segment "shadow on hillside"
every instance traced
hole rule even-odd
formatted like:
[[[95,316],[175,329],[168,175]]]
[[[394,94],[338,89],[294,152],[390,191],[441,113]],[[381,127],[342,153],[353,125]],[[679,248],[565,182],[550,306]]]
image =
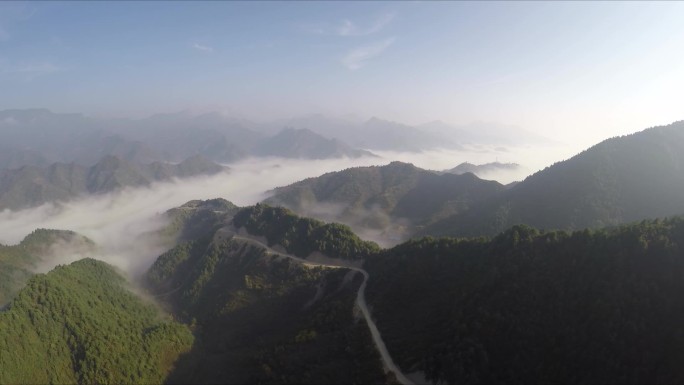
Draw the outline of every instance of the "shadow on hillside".
[[[310,301],[315,289],[312,281],[272,298],[253,298],[241,308],[215,318],[208,317],[195,329],[196,340],[191,350],[179,358],[174,369],[167,378],[166,384],[201,383],[377,383],[386,381],[379,356],[371,342],[370,333],[364,321],[355,319],[353,309],[357,289],[361,282],[360,274],[351,285],[340,285],[345,271],[331,271],[332,276],[323,298],[306,310],[303,305]]]

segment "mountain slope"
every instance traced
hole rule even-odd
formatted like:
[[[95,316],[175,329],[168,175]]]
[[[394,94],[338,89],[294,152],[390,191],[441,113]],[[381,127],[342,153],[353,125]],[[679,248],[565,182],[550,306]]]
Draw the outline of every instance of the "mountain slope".
[[[361,167],[325,174],[319,177],[307,179],[288,186],[275,189],[272,197],[265,200],[266,203],[285,206],[302,215],[315,217],[329,221],[338,221],[349,225],[361,232],[365,229],[379,229],[386,230],[387,237],[397,239],[411,234],[418,228],[432,223],[451,214],[461,212],[477,202],[490,197],[503,190],[503,186],[494,181],[483,181],[471,174],[459,175],[446,174],[440,175],[402,162],[393,162],[388,165],[380,167]]]
[[[0,171],[0,209],[8,208],[15,209],[35,206],[48,202],[69,200],[80,195],[110,192],[125,187],[149,186],[152,182],[203,175],[211,175],[226,171],[224,167],[208,161],[202,157],[192,157],[176,165],[165,163],[137,164],[125,161],[113,156],[105,156],[96,164],[90,167],[85,167],[74,163],[68,164],[56,163],[46,168],[27,166],[17,169]]]
[[[684,128],[684,122],[678,122],[667,126],[655,127],[635,134],[606,140],[566,161],[557,163],[531,176],[493,199],[431,226],[423,233],[434,235],[472,235],[495,234],[516,223],[522,223],[541,228],[552,229],[577,229],[618,224],[641,219],[669,216],[684,213]]]
[[[367,293],[377,324],[395,361],[406,372],[421,370],[432,383],[682,383],[684,379],[683,359],[684,281],[684,219],[676,218],[663,221],[647,221],[610,230],[541,233],[529,227],[517,226],[488,241],[481,239],[464,240],[427,238],[408,242],[369,258],[364,266],[370,275]]]
[[[0,307],[6,305],[19,291],[36,271],[43,271],[43,264],[52,265],[51,259],[64,254],[70,254],[81,255],[95,250],[95,244],[85,237],[70,231],[37,229],[23,239],[19,244],[11,246],[0,245]]]
[[[355,318],[353,308],[362,276],[350,274],[346,269],[328,269],[307,267],[289,259],[267,255],[263,247],[231,238],[231,219],[215,217],[215,224],[223,223],[224,229],[212,224],[204,228],[211,229],[202,236],[180,245],[159,257],[147,274],[147,282],[153,294],[162,301],[180,318],[196,325],[197,340],[191,352],[183,358],[170,378],[171,383],[250,383],[254,382],[319,383],[381,383],[386,381],[378,355],[372,344],[367,326]],[[267,219],[246,208],[242,217],[271,228],[288,227],[288,221],[281,217]],[[196,202],[185,207],[187,221],[194,222],[201,217],[187,212],[202,209],[208,202]],[[185,228],[197,228],[192,224],[185,224]]]
[[[162,160],[177,162],[193,156],[200,155],[217,162],[231,162],[245,157],[252,146],[264,136],[254,131],[243,122],[223,117],[217,113],[209,113],[195,116],[184,112],[180,113],[160,114],[138,120],[122,120],[116,123],[116,130],[127,137],[147,144],[153,149],[162,155]]]
[[[126,289],[126,282],[112,267],[91,259],[85,259],[66,266],[60,266],[46,275],[36,275],[11,303],[9,309],[0,313],[0,383],[78,383],[82,384],[103,383],[162,383],[179,355],[190,348],[193,338],[188,328],[163,317],[154,306],[144,302]]]
[[[0,168],[14,168],[26,165],[42,166],[56,162],[67,163],[74,162],[85,165],[92,165],[105,155],[112,155],[131,161],[147,163],[158,160],[158,155],[147,144],[120,135],[110,121],[103,121],[86,117],[80,114],[72,114],[54,113],[45,109],[29,109],[25,110],[0,110],[0,139],[3,147],[11,151],[9,156],[3,154],[0,158]]]
[[[442,172],[460,175],[469,172],[474,174],[480,177],[483,175],[499,171],[510,171],[519,169],[520,165],[516,163],[504,163],[496,162],[481,164],[478,165],[466,162],[464,162],[451,169],[445,170]]]
[[[269,246],[278,245],[282,247],[289,253],[301,258],[307,259],[312,253],[321,253],[329,257],[352,260],[364,258],[379,250],[378,245],[372,242],[361,240],[349,227],[335,223],[324,223],[314,219],[298,216],[289,210],[281,207],[271,207],[267,205],[258,204],[254,206],[244,208],[236,213],[232,221],[233,227],[238,230],[243,229],[252,235],[265,237]]]
[[[308,129],[297,129],[287,128],[272,137],[263,140],[253,149],[252,154],[259,156],[275,156],[289,158],[323,159],[344,157],[355,158],[366,156],[375,156],[371,153],[363,150],[355,149],[344,143],[336,139],[328,139]]]
[[[349,142],[355,145],[371,149],[391,151],[405,151],[416,152],[424,150],[439,148],[450,148],[455,149],[460,148],[459,144],[449,136],[428,132],[412,126],[411,126],[374,117],[363,123],[356,135],[355,142]]]
[[[320,114],[314,114],[273,122],[264,126],[268,132],[273,132],[283,127],[292,127],[298,129],[307,129],[328,138],[335,138],[354,147],[372,150],[401,151],[415,152],[437,148],[459,148],[457,138],[453,135],[430,132],[416,127],[377,118],[362,121],[334,118]]]

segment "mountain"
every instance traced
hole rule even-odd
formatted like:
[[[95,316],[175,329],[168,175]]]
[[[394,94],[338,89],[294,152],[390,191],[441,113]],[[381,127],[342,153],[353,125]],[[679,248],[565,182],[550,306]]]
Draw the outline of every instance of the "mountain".
[[[211,175],[227,171],[225,167],[216,164],[198,156],[186,160],[178,164],[172,164],[156,162],[149,164],[136,164],[111,156],[105,156],[95,165],[87,167],[76,164],[55,163],[48,167],[25,166],[18,169],[0,171],[0,209],[8,208],[13,210],[40,205],[47,202],[64,201],[86,194],[106,193],[125,187],[147,186],[154,182],[203,175]]]
[[[74,162],[85,165],[92,165],[105,155],[113,155],[132,161],[148,163],[159,159],[157,154],[145,144],[119,135],[111,126],[110,122],[89,118],[79,114],[68,114],[54,113],[45,109],[31,109],[27,110],[0,110],[0,138],[2,145],[9,152],[0,156],[0,168],[14,168],[26,165],[41,166],[57,162],[67,163]]]
[[[370,152],[353,148],[346,144],[336,139],[328,139],[308,129],[298,129],[288,128],[281,131],[277,134],[260,142],[251,153],[257,156],[274,156],[288,158],[323,159],[344,157],[355,158],[366,156],[375,156]]]
[[[310,114],[264,123],[257,129],[271,136],[281,131],[283,127],[290,127],[298,129],[308,129],[328,138],[337,138],[343,140],[349,139],[344,133],[350,130],[356,130],[360,122],[341,118],[337,118],[320,114]]]
[[[335,138],[357,148],[361,148],[370,150],[405,151],[413,152],[438,148],[459,148],[458,143],[453,136],[440,133],[428,132],[417,127],[381,119],[374,117],[365,121],[329,117],[321,114],[314,114],[273,122],[262,128],[266,132],[272,133],[283,127],[292,127],[298,129],[307,129],[327,138]]]
[[[231,162],[246,157],[250,149],[264,136],[251,128],[250,123],[242,120],[228,118],[216,113],[209,113],[197,115],[182,112],[170,114],[159,114],[140,120],[126,119],[119,120],[115,125],[116,131],[125,136],[145,143],[163,156],[162,160],[177,162],[192,156],[201,155],[213,161],[220,162]]]
[[[501,171],[514,171],[520,169],[520,165],[516,163],[506,163],[494,162],[477,165],[468,162],[464,162],[451,169],[445,170],[442,172],[459,175],[470,172],[478,176],[487,175],[485,174]]]
[[[362,124],[356,142],[352,141],[349,143],[364,148],[391,151],[403,151],[418,152],[424,150],[439,148],[460,148],[459,144],[451,138],[437,133],[431,133],[412,126],[373,117]]]
[[[316,178],[310,178],[285,187],[275,188],[271,197],[264,201],[269,204],[285,206],[302,215],[348,224],[363,234],[367,230],[379,230],[385,232],[381,236],[385,243],[393,243],[412,234],[423,226],[429,225],[452,214],[460,212],[481,201],[494,196],[505,188],[497,182],[481,180],[472,174],[457,175],[449,174],[440,175],[432,171],[424,170],[407,163],[393,162],[385,166],[359,167],[326,174]]]
[[[279,245],[289,253],[301,258],[308,258],[311,254],[320,253],[333,258],[349,260],[362,259],[379,250],[378,245],[372,242],[361,240],[349,227],[336,223],[324,223],[314,219],[298,216],[289,210],[281,207],[271,207],[267,205],[259,204],[244,208],[236,213],[232,220],[232,226],[237,230],[243,229],[252,235],[265,237],[269,245]]]
[[[346,235],[352,243],[344,242],[345,234],[331,233],[336,227],[297,217],[283,209],[260,205],[236,210],[235,206],[224,200],[190,202],[168,213],[175,219],[172,229],[185,235],[186,241],[160,256],[146,275],[148,289],[178,318],[192,325],[197,336],[192,350],[181,359],[167,381],[171,383],[252,383],[275,382],[298,383],[387,383],[386,378],[366,324],[355,319],[354,302],[362,277],[344,269],[329,269],[306,266],[287,258],[276,257],[258,244],[233,236],[238,227],[267,237],[269,245],[279,243],[306,257],[309,251],[326,251],[326,243],[334,255],[345,250],[345,245],[356,245],[361,252],[365,244],[348,231]],[[184,231],[201,228],[205,231]]]
[[[91,259],[85,259],[66,266],[59,266],[49,273],[34,276],[12,301],[8,309],[0,313],[0,383],[75,383],[82,384],[105,383],[135,384],[146,383],[162,383],[180,355],[188,351],[193,344],[193,337],[187,326],[178,323],[160,313],[154,305],[139,298],[130,291],[124,278],[110,265]]]
[[[171,245],[176,245],[183,242],[194,240],[213,233],[231,221],[234,215],[241,209],[225,199],[218,198],[209,200],[193,200],[179,207],[168,210],[164,215],[169,222],[161,231],[161,238]]]
[[[442,239],[426,238],[407,242],[368,258],[364,266],[369,275],[367,297],[388,350],[404,372],[423,371],[427,382],[448,384],[467,383],[680,383],[684,381],[684,370],[680,363],[684,358],[682,325],[684,316],[684,218],[648,221],[607,230],[545,233],[523,226],[516,226],[491,239]]]
[[[179,162],[187,158],[201,155],[213,161],[228,162],[245,157],[250,149],[263,135],[251,129],[248,123],[235,119],[225,118],[216,113],[193,115],[186,113],[156,115],[143,119],[103,119],[86,117],[80,114],[62,114],[43,109],[0,111],[0,138],[4,146],[15,152],[10,156],[0,156],[0,168],[4,168],[57,162],[66,163],[74,162],[89,167],[103,157],[111,155],[127,161],[142,163],[151,163],[156,161]],[[37,163],[35,157],[39,153],[43,163]],[[24,158],[31,162],[26,164],[17,161]]]
[[[259,124],[243,119],[227,117],[215,112],[196,115],[186,112],[154,115],[143,119],[108,119],[87,117],[80,114],[54,113],[45,109],[30,109],[26,110],[0,110],[0,169],[27,166],[45,167],[54,163],[74,163],[88,167],[96,163],[105,156],[113,156],[129,162],[145,164],[156,162],[179,162],[199,155],[213,162],[230,163],[252,156],[280,156],[294,158],[319,159],[370,156],[368,152],[351,147],[329,130],[318,134],[311,130],[291,129],[282,129],[278,122],[270,124]],[[362,135],[364,130],[360,126],[357,134]],[[416,133],[414,141],[421,135]]]
[[[684,319],[684,258],[684,218],[671,218],[600,230],[542,232],[526,226],[515,226],[491,239],[422,238],[387,249],[371,249],[363,258],[363,267],[369,275],[366,298],[388,352],[404,373],[412,373],[419,382],[444,383],[678,383],[684,380],[681,324]],[[311,235],[324,225],[279,208],[258,205],[238,210],[233,218],[223,217],[204,238],[196,238],[162,255],[148,273],[148,284],[179,318],[189,320],[200,332],[191,353],[179,362],[172,379],[179,382],[269,382],[278,378],[286,382],[329,382],[336,378],[348,382],[382,382],[372,350],[359,350],[368,337],[361,329],[349,330],[349,305],[358,277],[342,279],[342,270],[309,268],[306,274],[301,265],[265,249],[260,242],[306,257],[313,249],[329,254],[350,248],[334,242],[354,235],[336,236],[322,242]],[[226,205],[219,202],[192,202],[187,209]],[[326,338],[336,338],[337,343],[324,345]],[[365,358],[351,363],[349,354]],[[332,351],[343,344],[347,349]]]
[[[472,235],[495,234],[517,223],[522,223],[545,229],[578,229],[611,225],[649,218],[664,217],[684,213],[684,122],[677,122],[670,125],[651,128],[638,133],[606,140],[565,161],[557,163],[539,172],[492,198],[432,225],[424,230],[422,234],[439,235]]]
[[[34,273],[43,271],[45,266],[55,265],[52,260],[59,254],[81,255],[95,251],[95,245],[89,239],[70,231],[37,229],[23,239],[19,244],[10,246],[0,244],[0,307],[6,305],[20,290]]]
[[[459,144],[466,145],[496,145],[505,146],[549,144],[555,142],[550,139],[529,131],[517,126],[491,122],[474,122],[469,124],[459,125],[453,125],[439,120],[430,122],[417,126],[417,128],[434,135],[439,135],[454,138]]]
[[[545,232],[523,225],[514,226],[492,238],[418,238],[385,250],[358,238],[347,226],[297,216],[286,208],[258,205],[240,208],[223,199],[190,202],[166,213],[170,221],[165,233],[177,243],[157,259],[144,278],[143,301],[127,288],[131,286],[110,266],[88,258],[32,277],[0,315],[0,383],[331,383],[396,383],[397,377],[383,373],[383,361],[372,337],[375,332],[400,370],[420,383],[681,383],[684,336],[681,326],[684,321],[684,217],[652,220],[597,230]],[[68,239],[73,233],[40,230],[10,249],[0,248],[1,261],[21,261],[57,239]],[[362,301],[374,322],[374,333],[359,311]]]

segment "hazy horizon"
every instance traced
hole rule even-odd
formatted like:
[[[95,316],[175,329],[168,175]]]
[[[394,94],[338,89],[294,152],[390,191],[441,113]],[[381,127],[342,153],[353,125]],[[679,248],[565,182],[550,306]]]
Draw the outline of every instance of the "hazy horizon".
[[[511,125],[576,146],[587,146],[603,139],[684,119],[679,105],[684,87],[684,57],[680,49],[684,40],[684,3],[674,2],[552,2],[417,2],[250,3],[242,2],[128,2],[118,3],[19,2],[0,4],[0,109],[47,108],[56,112],[75,112],[97,117],[139,117],[186,110],[199,112],[216,111],[232,116],[264,121],[318,113],[333,116],[377,117],[413,125],[438,120],[460,125],[481,121]]]

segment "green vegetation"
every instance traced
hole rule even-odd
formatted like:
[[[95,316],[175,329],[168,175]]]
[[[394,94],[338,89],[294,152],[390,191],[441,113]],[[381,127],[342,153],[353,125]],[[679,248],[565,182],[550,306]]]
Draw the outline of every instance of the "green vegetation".
[[[59,266],[49,273],[34,276],[11,303],[9,309],[0,313],[0,383],[78,383],[82,384],[107,383],[121,384],[162,383],[180,354],[188,350],[194,340],[188,328],[163,317],[154,306],[145,303],[125,288],[126,282],[113,268],[99,261],[85,259],[66,266]]]
[[[6,304],[24,285],[32,275],[38,264],[54,254],[53,247],[58,247],[63,251],[69,249],[92,250],[95,246],[90,240],[71,231],[36,229],[17,245],[11,246],[0,245],[0,306]]]
[[[266,200],[265,203],[284,206],[302,215],[312,216],[327,221],[338,221],[360,229],[389,229],[393,237],[403,237],[411,235],[416,229],[433,223],[450,215],[462,212],[476,203],[491,197],[503,190],[503,186],[496,182],[482,180],[472,175],[441,175],[401,162],[393,162],[386,166],[360,167],[325,174],[319,177],[307,179],[288,186],[275,189],[274,196]]]
[[[361,279],[360,275],[347,279],[348,269],[309,268],[286,258],[267,255],[264,249],[245,241],[239,241],[216,235],[182,244],[161,256],[146,275],[152,294],[194,328],[197,338],[191,352],[180,361],[168,382],[187,383],[377,383],[385,381],[379,357],[372,344],[366,323],[354,317],[354,301]]]
[[[378,245],[372,242],[363,241],[347,226],[335,223],[326,224],[314,219],[299,217],[289,210],[281,207],[273,207],[261,204],[240,210],[233,218],[233,225],[238,229],[244,227],[250,234],[266,237],[269,245],[281,245],[291,254],[304,258],[308,257],[312,252],[320,252],[330,257],[346,259],[361,259],[379,250]]]
[[[386,344],[398,364],[406,371],[422,370],[432,382],[462,383],[683,383],[684,372],[681,365],[684,355],[684,219],[646,221],[613,229],[566,232],[540,232],[527,226],[516,226],[492,239],[442,239],[426,238],[408,242],[369,258],[365,266],[370,275],[367,296]]]
[[[97,163],[90,167],[83,166],[75,163],[54,163],[48,167],[26,166],[16,169],[0,170],[0,208],[18,209],[36,206],[47,202],[64,201],[86,194],[105,193],[129,186],[136,187],[147,186],[154,182],[201,175],[211,175],[223,172],[226,168],[198,156],[192,157],[178,164],[155,162],[147,164],[126,161],[111,154],[100,159]]]
[[[667,126],[651,128],[631,135],[608,139],[565,161],[557,163],[529,177],[522,182],[490,199],[432,225],[422,231],[422,235],[447,236],[469,236],[494,235],[516,224],[522,223],[542,229],[569,229],[597,228],[646,219],[684,214],[684,121]]]
[[[161,236],[170,244],[175,245],[181,242],[203,237],[209,234],[213,234],[217,229],[225,224],[230,222],[230,218],[240,209],[232,203],[224,199],[218,198],[204,201],[197,200],[190,201],[179,207],[168,210],[165,214],[169,219],[169,223],[161,232]]]

